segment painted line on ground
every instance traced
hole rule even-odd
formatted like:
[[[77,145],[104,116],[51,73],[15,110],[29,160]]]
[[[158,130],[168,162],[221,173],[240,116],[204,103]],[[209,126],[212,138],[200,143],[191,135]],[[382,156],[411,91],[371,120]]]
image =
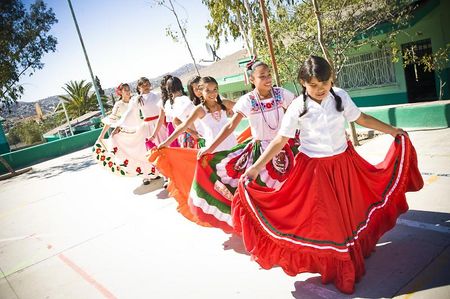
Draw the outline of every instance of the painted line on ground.
[[[450,173],[437,173],[425,172],[421,172],[421,175],[434,176],[446,177],[450,177]]]
[[[68,266],[73,270],[78,273],[81,277],[89,283],[93,285],[105,298],[112,299],[117,299],[117,297],[112,294],[109,290],[98,282],[91,276],[80,267],[77,265],[71,260],[64,255],[59,253],[58,257]]]
[[[399,224],[411,227],[434,231],[442,233],[450,234],[450,227],[444,226],[438,224],[434,224],[421,222],[411,220],[403,219],[399,219],[401,218],[397,219],[397,224]]]

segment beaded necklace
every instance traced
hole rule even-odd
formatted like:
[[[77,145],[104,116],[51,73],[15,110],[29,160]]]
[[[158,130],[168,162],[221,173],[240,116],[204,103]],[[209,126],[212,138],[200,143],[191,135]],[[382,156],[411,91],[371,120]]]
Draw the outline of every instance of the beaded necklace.
[[[251,92],[254,94],[254,97],[256,100],[264,120],[265,124],[272,130],[277,130],[279,123],[280,119],[279,112],[278,103],[279,97],[279,95],[272,87],[271,92],[275,108],[277,112],[277,121],[275,127],[273,127],[269,124],[267,120],[264,112],[262,108],[262,104],[263,105],[258,94],[259,93],[255,91]]]

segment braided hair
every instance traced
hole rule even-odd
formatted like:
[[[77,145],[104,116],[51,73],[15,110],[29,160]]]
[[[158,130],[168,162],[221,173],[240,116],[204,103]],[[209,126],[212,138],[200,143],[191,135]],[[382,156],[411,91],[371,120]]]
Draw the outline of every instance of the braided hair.
[[[326,81],[330,79],[332,75],[332,70],[330,65],[327,60],[321,57],[317,56],[310,56],[304,63],[301,67],[298,74],[298,80],[300,81],[302,80],[307,82],[311,81],[312,77],[315,77],[318,81],[322,82]],[[334,98],[336,103],[336,110],[340,112],[344,111],[341,97],[336,94],[332,87],[330,91]],[[302,84],[302,92],[304,101],[306,102],[307,96],[306,89]],[[306,103],[304,109],[300,115],[301,118],[306,112]]]
[[[169,94],[170,105],[171,104],[172,106],[174,104],[174,100],[173,93],[177,92],[181,92],[184,95],[186,95],[186,91],[185,93],[181,80],[177,77],[172,77],[167,80],[167,90]]]
[[[202,77],[199,82],[199,88],[203,91],[204,86],[205,88],[205,84],[212,83],[214,83],[218,88],[218,84],[217,82],[214,78],[210,76],[205,76],[207,77]],[[220,106],[222,110],[227,111],[227,109],[222,100],[219,94],[218,93],[216,100],[217,102]],[[209,113],[211,112],[207,106],[205,105],[205,101],[202,95],[201,100],[203,107],[205,107]]]
[[[151,84],[148,78],[144,77],[140,77],[137,82],[137,86],[136,88],[138,95],[139,93],[138,103],[143,106],[144,104],[144,102],[141,94],[140,93],[139,87],[146,83],[149,83],[151,86]]]

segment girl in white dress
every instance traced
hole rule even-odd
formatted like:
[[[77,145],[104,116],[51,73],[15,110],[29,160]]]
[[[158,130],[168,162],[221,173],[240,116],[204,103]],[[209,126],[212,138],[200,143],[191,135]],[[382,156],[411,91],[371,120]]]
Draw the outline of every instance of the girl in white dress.
[[[149,184],[150,180],[159,176],[154,166],[149,163],[146,157],[147,153],[146,142],[156,126],[158,117],[160,97],[156,94],[150,91],[151,87],[150,81],[146,77],[141,77],[138,81],[137,88],[140,94],[131,99],[128,109],[117,123],[113,124],[116,128],[111,137],[113,146],[115,149],[115,158],[120,166],[126,167],[126,174],[133,176],[143,176],[143,184]],[[164,126],[152,140],[157,144],[167,138],[167,132]]]
[[[115,150],[111,144],[111,140],[109,138],[105,141],[104,137],[109,128],[117,122],[123,114],[127,111],[129,102],[131,98],[131,91],[129,85],[125,83],[123,84],[121,83],[115,90],[116,94],[119,96],[119,100],[115,103],[110,114],[101,120],[104,126],[100,134],[98,139],[93,147],[93,152],[95,158],[99,164],[101,166],[116,174],[125,174],[126,169],[122,167],[115,162],[114,155]]]
[[[159,116],[157,125],[150,137],[152,139],[163,126],[164,119],[171,122],[176,125],[178,125],[185,121],[195,107],[194,103],[186,95],[181,82],[179,78],[175,77],[169,77],[166,82],[166,87],[169,97],[169,98],[163,105],[161,104],[159,108]],[[197,132],[195,124],[191,124],[181,136],[179,136],[178,142],[181,147],[190,148],[197,148],[198,146],[199,133]]]
[[[201,91],[201,104],[196,106],[188,118],[176,128],[174,132],[163,142],[157,147],[160,149],[167,147],[181,134],[195,122],[197,129],[201,128],[206,145],[210,145],[221,130],[228,122],[228,117],[233,114],[234,101],[222,100],[218,92],[218,83],[213,77],[203,77],[199,82],[199,88]],[[170,179],[168,190],[170,195],[178,201],[178,211],[188,219],[202,225],[208,225],[200,220],[192,213],[188,204],[189,194],[191,186],[195,186],[196,179],[194,175],[195,168],[201,168],[196,159],[196,149],[166,149],[153,152],[150,157],[150,160],[155,162],[161,172],[168,176]],[[231,149],[238,144],[234,134],[230,134],[215,151]]]

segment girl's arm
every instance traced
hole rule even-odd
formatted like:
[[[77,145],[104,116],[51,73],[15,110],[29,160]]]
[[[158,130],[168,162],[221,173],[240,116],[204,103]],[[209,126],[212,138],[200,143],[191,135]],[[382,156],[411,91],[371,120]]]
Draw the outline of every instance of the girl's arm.
[[[157,124],[149,138],[152,139],[154,139],[156,135],[159,131],[164,121],[165,117],[165,113],[163,109],[161,107],[160,110],[158,118]]]
[[[107,131],[110,127],[110,126],[105,124],[98,138],[99,139],[104,139],[104,137]]]
[[[202,158],[200,157],[205,154],[214,152],[214,151],[217,147],[219,145],[231,134],[232,134],[244,116],[240,113],[235,113],[231,119],[228,122],[222,129],[218,135],[217,135],[212,144],[208,147],[199,150],[198,154],[198,158]]]
[[[263,153],[252,166],[248,168],[244,174],[247,177],[252,180],[256,178],[261,170],[275,155],[279,153],[284,146],[288,142],[289,138],[281,135],[277,135],[270,143],[266,149]]]
[[[359,118],[355,121],[357,124],[362,126],[380,131],[384,133],[392,135],[394,138],[398,135],[404,135],[407,133],[400,128],[397,128],[383,122],[371,116],[361,112],[361,114]]]
[[[228,116],[233,115],[233,108],[235,104],[235,102],[230,100],[223,100],[223,103],[224,105],[227,109],[227,114]]]
[[[185,128],[184,132],[185,131],[192,135],[195,139],[198,139],[199,137],[198,132],[195,130],[189,127],[187,128]],[[177,128],[179,126],[183,123],[179,118],[175,117],[173,122]],[[187,119],[186,120],[187,122]]]
[[[183,132],[189,130],[189,128],[194,122],[197,118],[201,117],[201,114],[203,110],[201,107],[196,107],[192,114],[186,119],[186,121],[176,126],[176,128],[172,134],[163,142],[158,146],[158,149],[165,147],[166,147],[170,144]]]

